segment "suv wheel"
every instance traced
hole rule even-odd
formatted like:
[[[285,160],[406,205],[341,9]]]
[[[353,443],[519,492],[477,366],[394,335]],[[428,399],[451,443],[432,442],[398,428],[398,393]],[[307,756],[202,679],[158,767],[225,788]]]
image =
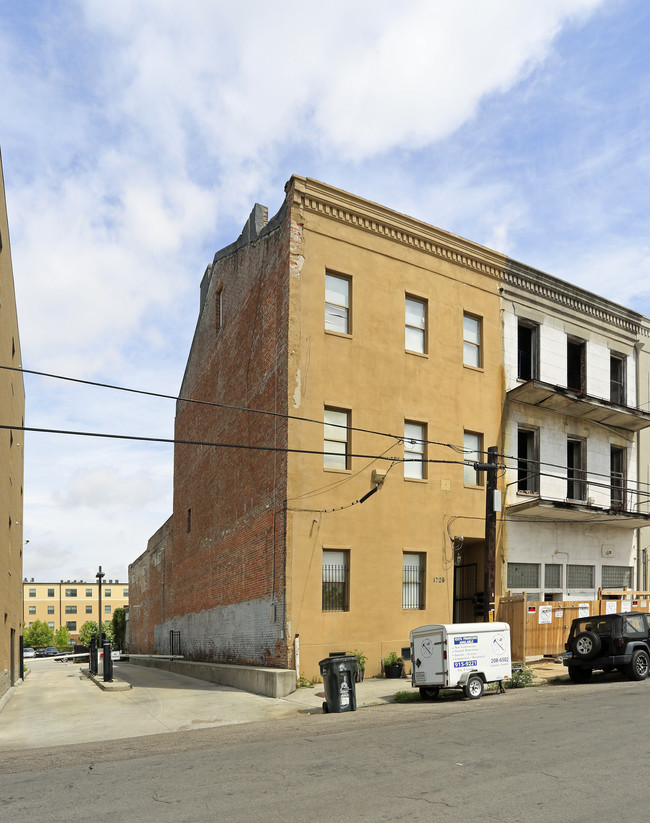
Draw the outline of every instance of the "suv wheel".
[[[573,642],[573,649],[575,656],[582,660],[587,660],[591,659],[597,655],[601,648],[601,640],[599,636],[593,632],[589,631],[584,631],[577,635]]]
[[[568,671],[569,677],[573,683],[585,683],[590,680],[592,673],[592,669],[578,666],[568,666]]]
[[[647,652],[642,649],[637,649],[633,654],[629,665],[626,672],[629,678],[636,681],[640,681],[647,678],[650,668],[650,658]]]

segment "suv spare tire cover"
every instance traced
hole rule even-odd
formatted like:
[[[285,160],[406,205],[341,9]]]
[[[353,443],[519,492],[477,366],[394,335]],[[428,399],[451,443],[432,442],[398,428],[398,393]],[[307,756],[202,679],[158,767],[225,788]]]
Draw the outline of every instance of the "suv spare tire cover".
[[[591,659],[597,655],[601,648],[601,640],[598,635],[591,631],[585,631],[578,634],[573,641],[573,652],[578,659],[587,660]]]

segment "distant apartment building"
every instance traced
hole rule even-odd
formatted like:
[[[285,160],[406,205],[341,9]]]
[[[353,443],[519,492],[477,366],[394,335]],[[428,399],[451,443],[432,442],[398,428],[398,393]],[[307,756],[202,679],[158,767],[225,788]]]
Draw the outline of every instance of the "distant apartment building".
[[[22,606],[23,495],[23,455],[24,433],[19,429],[24,425],[25,396],[22,372],[2,369],[0,373],[0,425],[18,428],[0,428],[0,697],[20,678],[20,649]],[[0,365],[21,368],[20,346],[2,163],[0,156]]]
[[[46,623],[54,632],[61,626],[66,626],[70,632],[73,643],[78,639],[80,629],[86,621],[100,622],[99,583],[88,583],[81,581],[62,581],[55,583],[41,583],[25,579],[23,583],[24,622],[27,629],[37,620]],[[116,580],[110,579],[102,583],[101,600],[101,622],[111,622],[115,608],[129,606],[129,585]]]
[[[167,653],[173,632],[186,659],[290,667],[311,678],[329,652],[361,650],[367,658],[367,674],[379,673],[383,657],[408,645],[409,631],[419,625],[479,620],[503,594],[526,592],[539,598],[596,597],[599,585],[637,585],[638,528],[645,524],[636,433],[650,423],[648,408],[637,398],[639,358],[649,334],[647,319],[457,236],[314,180],[293,176],[287,184],[284,204],[270,221],[265,208],[256,204],[238,240],[216,253],[201,282],[199,316],[177,405],[173,513],[129,569],[131,651]],[[496,473],[483,468],[494,446]],[[494,475],[500,495],[487,494]]]

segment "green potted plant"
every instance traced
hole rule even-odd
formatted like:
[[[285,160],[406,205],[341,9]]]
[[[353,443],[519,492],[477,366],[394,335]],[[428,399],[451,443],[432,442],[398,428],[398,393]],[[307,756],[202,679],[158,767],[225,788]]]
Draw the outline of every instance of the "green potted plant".
[[[384,673],[387,678],[397,679],[402,677],[403,669],[404,664],[402,658],[398,656],[396,652],[391,652],[383,661]]]
[[[360,650],[356,650],[350,654],[356,657],[357,664],[357,668],[355,676],[355,682],[363,682],[364,677],[365,665],[367,661],[367,657]]]

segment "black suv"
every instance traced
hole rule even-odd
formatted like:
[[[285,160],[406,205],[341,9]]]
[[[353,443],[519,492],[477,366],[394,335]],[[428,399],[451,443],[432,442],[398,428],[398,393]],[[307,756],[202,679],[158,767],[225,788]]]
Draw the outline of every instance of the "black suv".
[[[568,673],[571,680],[577,683],[583,683],[589,680],[594,669],[600,669],[608,672],[617,669],[633,680],[645,680],[650,670],[650,637],[647,614],[635,612],[627,612],[574,619],[565,645],[566,653],[563,659],[563,664],[568,667]]]

